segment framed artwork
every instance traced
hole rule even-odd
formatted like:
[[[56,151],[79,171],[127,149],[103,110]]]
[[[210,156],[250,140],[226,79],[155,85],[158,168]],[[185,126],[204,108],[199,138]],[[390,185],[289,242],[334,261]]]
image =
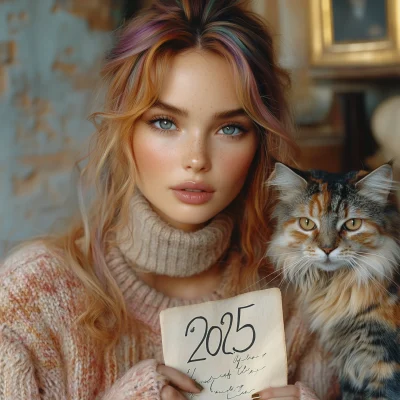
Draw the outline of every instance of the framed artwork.
[[[326,67],[379,66],[391,66],[400,63],[400,0],[309,0],[310,7],[311,65],[316,66]]]

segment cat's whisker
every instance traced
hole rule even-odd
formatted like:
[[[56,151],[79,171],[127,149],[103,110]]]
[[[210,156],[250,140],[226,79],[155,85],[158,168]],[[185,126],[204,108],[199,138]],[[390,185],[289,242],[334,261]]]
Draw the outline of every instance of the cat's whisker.
[[[258,286],[262,281],[266,279],[270,276],[274,274],[276,274],[278,275],[271,280],[271,281],[266,284],[267,285],[271,282],[284,272],[281,271],[281,272],[278,271],[283,269],[281,268],[277,268],[277,269],[272,271],[272,272],[258,280],[252,284],[243,289],[245,290],[245,291],[251,288]]]
[[[307,261],[304,256],[290,265],[289,268],[294,269],[295,269],[294,273],[294,277],[300,273],[303,267],[304,263],[304,261]]]
[[[384,256],[379,254],[366,252],[357,251],[353,252],[358,255],[364,255],[368,256],[372,255],[389,261],[396,265],[398,264],[398,261],[395,260]]]
[[[302,266],[299,269],[298,274],[299,276],[301,272],[302,274],[304,270],[309,270],[310,266],[312,266],[313,262],[314,261],[310,259],[306,259]],[[311,271],[310,274],[311,276]]]
[[[366,271],[368,276],[368,279],[372,281],[372,277],[368,271],[368,269],[364,266],[357,260],[355,259],[351,259],[353,267],[356,267],[353,269],[355,269],[363,273],[363,271]],[[353,284],[359,283],[359,280],[357,280],[357,276],[352,275],[351,285],[348,287],[355,285]]]
[[[300,275],[303,269],[305,269],[309,260],[304,256],[299,259],[294,261],[293,263],[286,266],[284,268],[292,270],[296,268],[297,270],[298,271],[295,270],[292,277],[288,274],[287,273],[288,278],[291,283],[295,284],[296,279],[296,275]]]
[[[364,263],[365,263],[370,267],[375,270],[375,271],[380,272],[378,269],[369,262],[370,261],[368,257],[360,254],[357,255],[362,258]],[[396,282],[390,277],[383,273],[383,275],[385,278],[387,280],[391,282],[396,284]]]
[[[382,288],[390,297],[390,292],[376,279],[373,277],[371,277],[371,284],[375,286],[377,289]]]
[[[360,269],[360,268],[353,259],[350,258],[346,261],[348,261],[353,269]],[[354,276],[352,276],[350,282],[351,287],[354,283],[354,279],[355,280]]]
[[[283,271],[282,271],[278,273],[277,276],[272,278],[272,279],[265,283],[265,287],[268,287],[269,284],[280,276],[283,276]],[[281,279],[279,284],[278,285],[279,288],[282,283],[283,279]],[[267,275],[269,276],[263,278],[261,281],[267,278],[272,274]]]
[[[390,293],[374,276],[369,274],[370,276],[370,280],[371,284],[378,288],[380,287],[390,295]],[[361,264],[357,261],[353,259],[354,263],[359,266],[360,269],[368,272],[368,270],[365,266]],[[369,264],[368,264],[370,267],[374,269],[374,267]]]
[[[275,265],[279,266],[283,264],[284,266],[286,262],[290,262],[293,257],[293,253],[289,252],[291,253],[286,253],[276,254],[275,257],[276,259],[272,261]],[[289,258],[290,257],[292,258]]]
[[[369,256],[372,255],[386,260],[392,263],[393,268],[394,266],[393,273],[396,274],[400,274],[400,270],[399,270],[396,268],[399,263],[398,262],[394,260],[378,254],[372,253],[362,252],[356,251],[358,252],[354,252],[360,257],[363,257],[367,259],[369,259]],[[391,278],[386,277],[384,274],[385,278],[389,279]]]

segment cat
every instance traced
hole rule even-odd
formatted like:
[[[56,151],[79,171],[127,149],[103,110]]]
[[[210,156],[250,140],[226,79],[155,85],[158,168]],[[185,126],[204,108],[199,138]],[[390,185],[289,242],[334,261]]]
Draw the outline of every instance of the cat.
[[[386,164],[371,172],[355,171],[342,174],[335,174],[317,170],[301,171],[276,162],[275,169],[268,183],[277,191],[277,201],[272,214],[276,226],[267,251],[267,255],[278,272],[282,273],[285,280],[292,284],[310,322],[311,329],[316,332],[322,345],[332,355],[332,362],[338,373],[343,400],[365,399],[396,400],[400,399],[400,241],[400,214],[391,199],[392,177],[392,165]]]

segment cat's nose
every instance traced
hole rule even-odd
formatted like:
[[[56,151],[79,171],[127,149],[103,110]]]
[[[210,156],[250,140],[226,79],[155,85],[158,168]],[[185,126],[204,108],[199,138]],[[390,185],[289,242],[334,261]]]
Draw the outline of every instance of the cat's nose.
[[[321,248],[328,256],[335,248],[333,247],[321,247]]]

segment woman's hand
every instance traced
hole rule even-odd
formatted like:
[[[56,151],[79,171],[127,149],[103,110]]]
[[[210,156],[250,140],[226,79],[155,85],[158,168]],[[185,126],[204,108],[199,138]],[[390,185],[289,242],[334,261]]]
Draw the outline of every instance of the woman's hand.
[[[171,367],[163,365],[158,365],[157,372],[162,375],[168,380],[170,384],[164,386],[161,392],[161,400],[184,400],[186,399],[177,389],[187,392],[194,393],[200,393],[203,388],[196,382],[183,373]]]
[[[300,400],[300,392],[299,388],[293,385],[288,385],[288,386],[272,388],[268,388],[252,395],[251,399],[269,400],[273,400],[277,399],[282,400]]]

